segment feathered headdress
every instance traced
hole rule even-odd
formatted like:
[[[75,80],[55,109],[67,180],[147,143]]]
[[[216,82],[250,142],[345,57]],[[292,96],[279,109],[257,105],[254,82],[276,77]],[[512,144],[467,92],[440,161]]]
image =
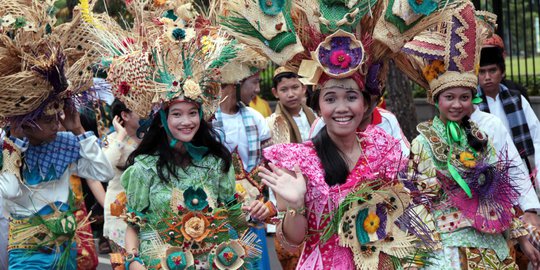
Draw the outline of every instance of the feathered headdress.
[[[229,32],[232,35],[240,41],[269,57],[273,61],[281,65],[285,64],[290,58],[304,50],[296,33],[291,14],[291,0],[258,1],[254,0],[231,0],[229,1],[221,1],[221,23]]]
[[[88,53],[92,47],[87,43],[90,37],[74,36],[87,26],[79,15],[75,16],[72,22],[61,27],[55,27],[55,18],[53,12],[53,1],[32,1],[0,0],[0,60],[2,64],[0,68],[0,116],[14,125],[31,124],[39,117],[46,115],[55,115],[66,105],[74,103],[66,102],[92,85],[92,73],[90,67],[93,58]]]
[[[399,52],[394,58],[398,67],[421,86],[428,90],[428,101],[434,104],[434,97],[443,90],[453,87],[463,87],[475,89],[477,84],[477,71],[482,37],[487,37],[490,30],[483,26],[489,25],[492,20],[488,13],[481,12],[482,22],[476,14],[473,4],[467,1],[445,1],[428,5],[411,5],[412,1],[396,0],[393,7],[399,7],[378,22],[376,38],[386,41],[392,51]],[[429,3],[434,1],[423,1]]]
[[[380,93],[385,76],[378,76],[386,70],[384,60],[371,57],[371,40],[374,25],[373,21],[380,16],[382,8],[381,1],[372,0],[366,1],[290,0],[267,1],[241,0],[233,1],[223,1],[221,8],[221,23],[229,33],[255,50],[265,55],[278,65],[285,66],[304,77],[303,81],[309,84],[318,84],[320,78],[336,78],[353,77],[365,90],[367,76],[371,78],[370,86],[374,94]],[[370,68],[373,64],[378,68]]]
[[[268,59],[254,50],[245,45],[240,43],[236,40],[230,40],[228,44],[223,49],[220,55],[212,64],[211,68],[219,68],[222,76],[221,84],[236,84],[249,77],[255,74],[268,66]]]
[[[133,31],[111,31],[110,27],[104,28],[96,25],[95,30],[101,41],[104,63],[108,68],[108,76],[107,80],[111,83],[113,94],[142,117],[146,117],[155,113],[158,109],[167,107],[172,100],[190,100],[200,104],[205,119],[209,119],[217,108],[220,97],[219,93],[220,73],[219,69],[212,67],[213,62],[219,57],[226,42],[221,31],[206,24],[198,24],[197,12],[190,12],[181,0],[171,4],[158,5],[150,1],[134,1],[128,4],[128,9],[133,13],[135,20]]]

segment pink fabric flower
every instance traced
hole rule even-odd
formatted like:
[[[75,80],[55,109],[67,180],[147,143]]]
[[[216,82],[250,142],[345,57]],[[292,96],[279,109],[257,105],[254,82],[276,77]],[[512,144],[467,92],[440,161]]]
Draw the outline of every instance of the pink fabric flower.
[[[350,64],[352,59],[351,58],[344,50],[339,50],[332,52],[332,53],[330,57],[330,61],[333,65],[338,66],[339,66],[344,69],[348,67],[349,67]]]

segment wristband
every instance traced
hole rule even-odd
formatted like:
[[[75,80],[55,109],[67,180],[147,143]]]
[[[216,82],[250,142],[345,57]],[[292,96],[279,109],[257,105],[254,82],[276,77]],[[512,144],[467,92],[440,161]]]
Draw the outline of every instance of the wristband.
[[[132,262],[136,261],[140,263],[140,264],[144,266],[144,262],[142,260],[139,256],[139,253],[137,249],[133,247],[132,252],[128,252],[124,257],[125,263],[124,265],[126,270],[129,270],[129,267]]]
[[[306,212],[306,210],[305,206],[298,208],[294,208],[288,207],[287,210],[286,214],[288,214],[292,217],[297,216],[295,215],[300,215],[304,216]]]
[[[126,270],[129,270],[129,267],[131,263],[135,261],[140,263],[143,267],[145,265],[141,258],[139,257],[135,257],[130,261],[128,262],[127,260],[124,265],[124,266]]]

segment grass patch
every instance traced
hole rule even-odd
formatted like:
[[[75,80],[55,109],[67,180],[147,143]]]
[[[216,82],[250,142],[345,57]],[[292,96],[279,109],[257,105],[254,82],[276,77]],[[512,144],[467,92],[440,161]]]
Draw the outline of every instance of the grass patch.
[[[512,60],[508,55],[505,62],[506,66],[506,74],[513,76],[540,75],[540,55],[535,55],[535,57],[527,57],[529,58],[521,57],[512,57]]]

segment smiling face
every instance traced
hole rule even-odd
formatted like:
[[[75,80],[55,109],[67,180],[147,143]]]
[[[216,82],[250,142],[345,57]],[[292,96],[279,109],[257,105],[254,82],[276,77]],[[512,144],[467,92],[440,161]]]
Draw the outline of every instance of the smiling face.
[[[260,84],[259,73],[256,73],[243,81],[240,88],[240,100],[246,105],[250,103],[260,91]]]
[[[322,88],[319,98],[319,102],[320,112],[326,124],[329,135],[333,137],[345,137],[354,134],[359,126],[368,107],[361,91],[356,83],[351,79],[330,79]]]
[[[303,100],[304,95],[305,97],[306,87],[302,85],[298,78],[292,78],[282,78],[280,82],[278,83],[277,88],[272,88],[272,93],[289,112],[295,115],[299,113]]]
[[[448,120],[456,122],[460,122],[463,118],[465,116],[471,113],[473,109],[472,98],[472,90],[467,88],[461,87],[454,88],[450,88],[440,93],[437,98],[437,103],[439,108],[440,116],[441,120],[446,123]]]
[[[173,137],[182,142],[190,142],[193,138],[199,128],[201,119],[199,115],[198,106],[191,102],[178,102],[171,105],[169,109],[167,120],[167,124]]]

